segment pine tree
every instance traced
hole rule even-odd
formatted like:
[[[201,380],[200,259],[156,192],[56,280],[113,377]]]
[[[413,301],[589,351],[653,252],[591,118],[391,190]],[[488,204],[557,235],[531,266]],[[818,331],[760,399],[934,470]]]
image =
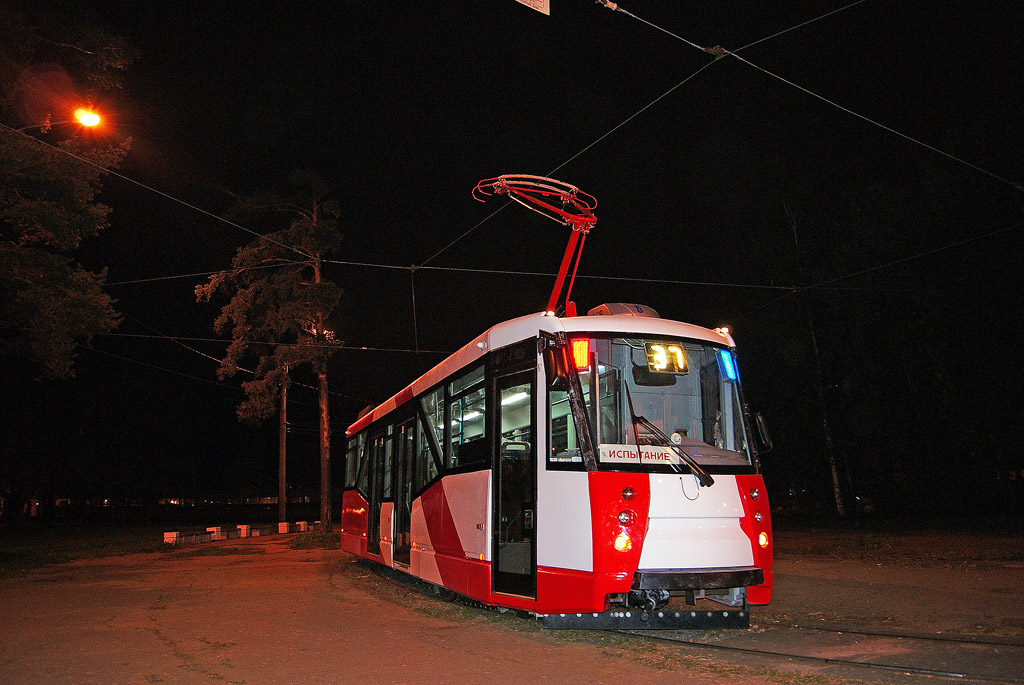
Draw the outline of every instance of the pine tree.
[[[111,145],[77,139],[73,128],[58,125],[73,93],[80,89],[95,93],[118,85],[118,76],[132,60],[132,50],[121,40],[84,23],[45,12],[33,3],[0,4],[0,116],[0,240],[0,353],[24,355],[37,366],[43,378],[73,377],[77,347],[116,327],[119,320],[111,299],[102,289],[105,272],[91,272],[77,262],[74,255],[83,240],[99,233],[107,224],[110,209],[95,200],[106,170],[115,167],[128,151],[129,141]]]
[[[246,358],[257,358],[252,379],[242,384],[247,396],[236,412],[241,420],[260,421],[278,412],[278,401],[290,382],[290,373],[302,366],[309,366],[318,378],[321,482],[320,511],[323,530],[331,530],[330,465],[330,430],[328,396],[327,361],[342,344],[325,324],[342,296],[340,287],[323,278],[323,259],[339,247],[342,236],[337,228],[338,204],[329,198],[326,185],[312,173],[298,171],[289,179],[293,192],[285,198],[263,191],[241,202],[230,214],[238,221],[253,221],[287,217],[288,227],[268,233],[237,250],[231,269],[211,276],[209,283],[196,287],[197,300],[206,301],[220,291],[231,296],[214,323],[216,332],[230,334],[232,339],[217,373],[222,379],[236,374]]]

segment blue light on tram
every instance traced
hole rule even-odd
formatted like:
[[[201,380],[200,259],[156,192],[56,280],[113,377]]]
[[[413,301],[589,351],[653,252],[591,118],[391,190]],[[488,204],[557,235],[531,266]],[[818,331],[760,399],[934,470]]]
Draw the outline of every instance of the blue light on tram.
[[[734,381],[737,381],[737,371],[731,352],[727,350],[719,350],[720,367],[723,375],[723,379]]]

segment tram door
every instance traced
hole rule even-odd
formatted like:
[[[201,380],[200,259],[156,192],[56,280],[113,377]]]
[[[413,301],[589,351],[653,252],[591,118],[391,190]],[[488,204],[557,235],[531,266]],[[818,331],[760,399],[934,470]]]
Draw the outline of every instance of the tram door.
[[[382,501],[390,497],[391,485],[391,442],[390,435],[379,434],[372,438],[370,456],[370,483],[367,544],[367,552],[377,555],[381,554],[380,545],[380,517]]]
[[[495,384],[494,463],[495,503],[492,560],[492,583],[494,591],[530,597],[536,597],[536,434],[533,416],[535,371],[531,365],[531,370],[495,376]]]
[[[395,562],[407,565],[410,563],[411,545],[411,511],[415,461],[415,420],[411,420],[398,427],[396,435],[394,475],[395,481],[393,491],[395,503],[394,512],[394,539],[393,558]]]

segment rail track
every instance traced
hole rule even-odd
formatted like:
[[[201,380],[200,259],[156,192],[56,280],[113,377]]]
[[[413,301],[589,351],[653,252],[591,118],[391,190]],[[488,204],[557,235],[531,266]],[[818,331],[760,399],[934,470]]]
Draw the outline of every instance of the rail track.
[[[691,636],[671,635],[663,631],[624,630],[615,632],[658,642],[685,645],[705,649],[811,662],[827,665],[832,665],[951,679],[961,682],[1009,683],[1014,684],[1024,683],[1019,666],[1024,665],[1024,640],[994,636],[953,635],[945,636],[922,634],[905,631],[885,632],[855,628],[792,625],[766,628],[759,636],[774,632],[799,631],[927,643],[940,643],[946,651],[961,647],[970,648],[972,669],[932,667],[907,663],[888,663],[802,653],[798,646],[791,644],[792,649],[779,649],[756,645],[758,640],[749,640],[747,644],[726,644],[697,639]],[[980,664],[991,664],[996,657],[1009,664],[1007,673],[983,673]],[[942,654],[938,653],[934,659],[941,661]],[[1012,663],[1019,664],[1015,670]]]
[[[742,631],[704,631],[705,635],[713,635],[716,641],[698,639],[694,635],[703,631],[687,631],[681,636],[678,631],[639,630],[611,630],[607,632],[654,641],[710,650],[801,661],[861,670],[871,670],[953,680],[957,682],[1000,683],[1024,685],[1024,638],[961,634],[938,635],[899,630],[883,631],[850,626],[814,626],[803,624],[762,625],[760,632]],[[887,663],[802,653],[799,640],[788,640],[789,649],[767,647],[759,644],[773,642],[762,638],[776,636],[785,641],[785,632],[810,634],[815,633],[838,636],[853,636],[881,640],[897,640],[926,645],[930,643],[939,646],[929,654],[927,649],[918,649],[916,658],[941,662],[959,648],[970,648],[972,669],[898,663]],[[360,560],[356,564],[424,595],[438,597],[461,605],[498,613],[512,613],[531,621],[531,615],[525,612],[492,607],[451,592],[439,591],[435,586],[371,562]],[[820,645],[804,646],[805,650],[829,648]],[[982,665],[999,672],[982,673]]]

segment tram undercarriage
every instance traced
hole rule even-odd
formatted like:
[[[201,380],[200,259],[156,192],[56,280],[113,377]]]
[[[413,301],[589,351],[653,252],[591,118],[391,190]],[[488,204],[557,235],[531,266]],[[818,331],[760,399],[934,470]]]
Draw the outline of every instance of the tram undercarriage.
[[[756,568],[745,569],[702,571],[639,571],[635,573],[632,589],[626,593],[613,593],[608,596],[610,608],[603,612],[589,612],[545,615],[540,617],[545,627],[556,629],[613,629],[678,629],[745,628],[749,626],[746,586],[763,583],[763,572]]]

